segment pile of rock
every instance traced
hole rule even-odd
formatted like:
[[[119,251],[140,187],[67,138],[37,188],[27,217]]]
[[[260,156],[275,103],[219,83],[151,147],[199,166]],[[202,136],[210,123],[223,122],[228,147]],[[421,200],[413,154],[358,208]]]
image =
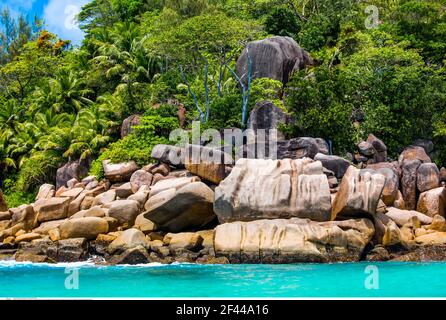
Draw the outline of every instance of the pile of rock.
[[[366,141],[361,141],[357,146],[358,152],[354,155],[354,159],[355,163],[361,164],[362,163],[367,164],[371,164],[384,162],[388,162],[387,148],[385,144],[379,139],[372,134],[370,134]]]
[[[78,261],[95,255],[101,256],[110,263],[128,263],[171,262],[175,260],[204,262],[214,259],[213,251],[213,223],[216,219],[213,209],[214,191],[198,177],[185,170],[172,170],[171,166],[162,162],[139,169],[134,162],[115,164],[103,161],[105,180],[98,182],[95,177],[88,177],[81,180],[73,179],[57,190],[53,185],[45,184],[41,186],[33,204],[3,210],[0,214],[0,254],[3,258],[7,253],[19,261],[54,262]],[[207,231],[206,226],[210,226],[211,230]]]
[[[240,159],[234,164],[231,157],[220,150],[201,146],[178,147],[159,145],[153,149],[152,157],[157,163],[140,168],[133,162],[114,164],[104,160],[105,179],[98,182],[95,177],[68,180],[66,185],[57,189],[49,184],[42,185],[33,204],[3,210],[0,214],[0,258],[10,257],[19,261],[50,262],[76,261],[96,257],[110,264],[134,264],[154,262],[245,263],[344,262],[370,260],[444,260],[446,241],[446,189],[441,184],[441,173],[422,147],[410,146],[403,151],[398,161],[384,162],[385,149],[379,139],[370,136],[368,140],[373,149],[368,160],[355,166],[345,159],[319,152],[324,148],[319,145],[313,157],[301,157],[278,159]],[[316,139],[298,138],[302,145],[310,146],[307,150],[313,150]],[[198,162],[191,157],[198,152]],[[217,157],[221,162],[213,162]]]

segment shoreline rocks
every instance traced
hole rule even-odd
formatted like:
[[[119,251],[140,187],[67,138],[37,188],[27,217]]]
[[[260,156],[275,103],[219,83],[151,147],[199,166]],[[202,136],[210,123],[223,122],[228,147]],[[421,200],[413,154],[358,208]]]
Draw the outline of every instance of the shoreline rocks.
[[[357,146],[363,162],[352,165],[350,161],[330,154],[327,143],[321,139],[305,137],[279,141],[278,146],[282,155],[300,159],[240,159],[233,165],[231,155],[223,153],[223,148],[196,146],[177,147],[162,145],[155,147],[153,153],[157,163],[145,165],[141,170],[132,162],[117,164],[103,163],[107,178],[100,182],[94,177],[78,177],[68,180],[65,185],[57,189],[51,184],[45,184],[40,187],[34,204],[0,210],[0,257],[33,262],[71,262],[90,259],[103,264],[171,263],[175,262],[202,263],[265,263],[385,261],[423,261],[427,259],[446,259],[442,249],[446,242],[446,194],[444,168],[440,170],[431,161],[424,148],[410,146],[404,150],[398,161],[382,162],[387,156],[387,148],[381,140],[371,135]],[[191,158],[194,153],[181,152],[190,150],[204,156],[197,160]],[[177,156],[181,161],[177,165],[173,162]],[[215,164],[214,157],[224,162]]]
[[[231,263],[266,263],[333,262],[350,262],[359,261],[365,247],[372,238],[374,231],[373,223],[368,219],[327,222],[316,222],[306,219],[293,218],[286,220],[264,220],[249,222],[236,222],[220,225],[216,228],[215,241],[215,249],[217,257],[222,256],[227,257]]]

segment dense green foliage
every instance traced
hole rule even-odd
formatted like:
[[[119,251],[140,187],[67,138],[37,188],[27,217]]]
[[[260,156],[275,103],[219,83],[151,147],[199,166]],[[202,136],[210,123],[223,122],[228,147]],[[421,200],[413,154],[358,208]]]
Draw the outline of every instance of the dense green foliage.
[[[296,121],[284,128],[290,137],[306,135],[326,138],[332,140],[335,153],[342,154],[354,150],[354,144],[371,132],[386,142],[393,157],[416,138],[434,139],[439,164],[446,165],[446,0],[374,0],[375,8],[359,0],[94,0],[83,8],[78,18],[86,37],[79,47],[72,47],[70,43],[44,30],[39,19],[13,18],[6,9],[0,16],[0,176],[7,199],[12,204],[31,199],[36,186],[44,182],[53,180],[57,168],[69,160],[93,159],[91,172],[99,176],[102,172],[101,160],[123,161],[132,159],[143,165],[149,162],[152,147],[159,143],[168,143],[169,132],[178,127],[177,112],[179,105],[187,109],[185,127],[189,128],[193,120],[200,120],[205,128],[244,127],[242,120],[256,102],[267,99],[290,113]],[[313,66],[295,74],[287,85],[268,79],[255,79],[248,92],[242,93],[234,74],[236,60],[246,43],[269,35],[291,36],[309,52],[315,62]],[[131,114],[142,114],[141,123],[127,137],[120,139],[120,123]]]

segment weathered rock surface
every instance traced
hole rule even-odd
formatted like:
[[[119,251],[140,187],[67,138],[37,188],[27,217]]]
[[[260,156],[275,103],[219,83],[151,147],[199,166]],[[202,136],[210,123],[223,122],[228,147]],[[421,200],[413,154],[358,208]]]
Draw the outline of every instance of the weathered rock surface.
[[[84,159],[86,160],[72,161],[67,163],[63,166],[58,169],[56,175],[56,190],[63,186],[67,186],[67,182],[74,178],[78,180],[82,177],[87,175],[89,169],[90,163],[90,159]]]
[[[140,230],[146,234],[156,230],[157,228],[156,224],[150,220],[146,219],[144,216],[144,214],[141,214],[136,217],[134,228],[135,228]]]
[[[362,216],[372,217],[375,215],[380,198],[386,181],[384,176],[368,169],[361,170],[351,166],[347,171],[343,178],[333,204],[332,220],[337,219],[342,219],[354,217],[364,217]]]
[[[123,138],[131,133],[132,129],[134,126],[138,126],[140,123],[140,119],[141,119],[140,115],[131,115],[123,121],[121,128],[121,138]]]
[[[239,77],[247,85],[249,65],[248,61],[251,61],[251,74],[253,79],[260,78],[268,78],[280,81],[285,84],[287,83],[292,73],[302,69],[313,62],[308,53],[303,49],[290,37],[284,37],[276,36],[265,39],[248,43],[237,62],[236,70]]]
[[[109,245],[108,250],[111,253],[118,251],[122,252],[130,248],[133,248],[141,245],[144,246],[149,246],[149,242],[143,232],[134,228],[132,228],[123,232]]]
[[[342,221],[324,222],[320,223],[308,220],[294,218],[287,220],[262,220],[250,222],[235,222],[217,226],[215,237],[215,248],[217,256],[226,256],[233,263],[287,263],[310,262],[337,262],[358,261],[365,247],[372,238],[374,231],[373,223],[367,219]]]
[[[40,186],[38,193],[36,197],[36,201],[41,200],[50,199],[48,198],[54,197],[55,193],[55,186],[50,184],[42,184],[44,185]]]
[[[51,199],[37,201],[34,205],[34,209],[38,214],[38,221],[41,222],[63,219],[67,217],[70,202],[70,198],[49,198]]]
[[[402,169],[403,169],[401,181],[402,192],[405,203],[406,208],[410,210],[415,210],[417,203],[417,171],[421,164],[420,160],[414,159],[416,160],[405,160],[402,165]]]
[[[270,159],[274,160],[279,159],[291,159],[314,158],[319,151],[319,146],[316,139],[307,137],[297,138],[286,140],[280,140],[276,142],[266,142],[262,139],[258,140],[257,136],[257,141],[248,143],[238,150],[237,158],[257,159],[261,159],[265,160]]]
[[[421,194],[418,203],[417,207],[417,211],[418,211],[431,217],[434,217],[435,215],[446,216],[446,188],[442,187],[438,187],[440,188],[433,189],[425,192]]]
[[[135,219],[139,215],[140,211],[138,202],[134,200],[119,200],[112,202],[109,206],[109,216],[117,219],[121,225],[130,226],[134,225]]]
[[[174,189],[177,190],[191,183],[196,182],[200,182],[200,179],[197,177],[184,177],[182,178],[174,178],[170,179],[162,180],[153,185],[150,190],[150,197],[152,197],[162,192],[170,189]]]
[[[386,182],[383,190],[382,197],[383,202],[388,206],[393,206],[395,202],[398,198],[399,189],[400,185],[400,168],[395,166],[391,163],[383,162],[367,165],[367,169],[375,170],[377,173],[381,174],[386,177]]]
[[[316,155],[314,159],[321,162],[324,168],[325,168],[335,173],[335,176],[339,179],[341,179],[345,174],[350,166],[350,162],[347,160],[343,158],[336,156],[325,155],[320,153]]]
[[[128,249],[121,253],[117,255],[112,256],[108,261],[109,264],[116,265],[131,265],[146,264],[152,262],[146,248],[143,246],[136,246],[136,247]]]
[[[240,159],[236,164],[231,173],[215,190],[215,197],[214,210],[221,222],[242,221],[249,221],[263,219],[288,218],[292,217],[309,218],[316,221],[329,221],[331,214],[331,198],[327,176],[323,172],[322,163],[310,159],[292,160],[288,159],[280,160],[270,160]]]
[[[377,137],[372,134],[370,134],[367,139],[367,142],[371,144],[376,151],[376,152],[373,156],[375,164],[376,163],[386,162],[388,160],[387,153],[387,147],[382,140],[378,139]]]
[[[23,242],[30,242],[34,240],[42,238],[41,237],[41,235],[37,233],[25,233],[25,234],[17,236],[15,239],[15,243],[18,243],[16,244]]]
[[[60,235],[61,239],[80,238],[85,238],[88,240],[92,240],[96,238],[100,234],[104,234],[108,232],[108,223],[104,219],[96,217],[87,217],[83,218],[70,219],[62,223],[59,228],[60,230]]]
[[[395,222],[397,223],[397,225],[401,227],[408,223],[414,217],[415,217],[423,224],[427,225],[432,223],[432,217],[430,217],[421,213],[416,211],[404,210],[396,209],[398,208],[389,207],[387,210],[386,216],[387,216]]]
[[[417,174],[417,187],[420,193],[427,191],[440,187],[440,171],[435,163],[422,163],[418,169]]]
[[[181,250],[185,250],[198,251],[201,247],[203,242],[203,238],[197,233],[180,233],[176,234],[172,234],[169,241],[169,247],[171,251]]]
[[[108,205],[114,201],[115,201],[116,197],[116,190],[109,190],[105,192],[96,196],[93,201],[91,205],[94,206]]]
[[[417,146],[409,146],[402,152],[399,158],[399,162],[401,166],[406,161],[417,160],[421,162],[422,163],[430,163],[431,161],[430,157],[427,155],[424,148]]]
[[[61,219],[63,220],[58,220],[45,222],[41,223],[37,229],[36,227],[33,231],[34,233],[38,233],[43,235],[47,235],[48,234],[50,230],[58,228],[62,223],[66,221],[66,219]]]
[[[136,193],[143,186],[151,186],[153,175],[150,173],[144,170],[139,170],[132,174],[132,175],[130,179],[131,189],[133,193]]]
[[[125,163],[113,164],[108,160],[103,161],[104,175],[110,182],[115,183],[121,182],[129,180],[134,172],[138,170],[136,163],[132,161]]]
[[[144,215],[144,217],[155,223],[160,228],[172,232],[178,232],[190,229],[199,228],[204,226],[212,221],[215,217],[213,210],[214,192],[202,182],[192,182],[178,189],[173,188],[168,189],[149,198],[145,206],[147,211]]]
[[[72,188],[74,189],[70,189],[62,193],[61,193],[60,197],[63,198],[70,198],[70,201],[72,201],[80,195],[84,190],[83,188]]]
[[[125,199],[127,198],[134,193],[132,189],[132,186],[130,182],[126,183],[125,183],[115,189],[116,193],[116,196],[121,199]]]
[[[185,165],[186,169],[204,179],[214,183],[219,184],[226,176],[226,165],[232,165],[233,161],[231,155],[225,153],[217,149],[206,147],[193,145],[189,145],[185,148],[188,151],[185,160]]]

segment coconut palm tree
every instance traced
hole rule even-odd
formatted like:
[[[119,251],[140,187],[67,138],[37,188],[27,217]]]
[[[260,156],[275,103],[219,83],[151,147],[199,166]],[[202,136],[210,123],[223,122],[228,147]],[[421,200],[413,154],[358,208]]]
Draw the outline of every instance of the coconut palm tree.
[[[76,77],[75,73],[71,71],[63,71],[58,74],[56,78],[51,80],[51,85],[55,87],[55,90],[57,98],[56,102],[53,106],[55,110],[59,112],[64,111],[73,113],[77,113],[79,111],[83,108],[93,103],[93,102],[85,96],[92,92],[86,88],[82,80]]]

